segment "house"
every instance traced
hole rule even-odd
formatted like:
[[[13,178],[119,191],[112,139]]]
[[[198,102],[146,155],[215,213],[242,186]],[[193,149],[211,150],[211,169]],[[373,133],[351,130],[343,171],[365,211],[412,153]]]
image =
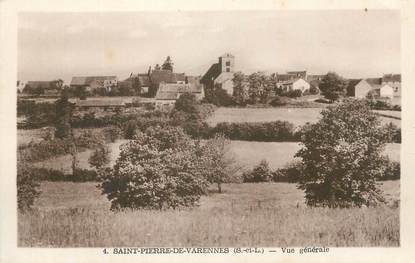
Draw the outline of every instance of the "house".
[[[297,77],[295,78],[300,78],[304,80],[308,79],[307,78],[307,71],[303,70],[305,71],[287,71],[287,75],[291,75]]]
[[[55,95],[59,94],[60,90],[61,90],[63,85],[63,81],[61,80],[55,80],[53,81],[28,81],[24,86],[23,92],[26,93],[32,94],[36,94],[40,95],[41,94],[51,95]]]
[[[150,92],[153,94],[157,94],[157,92],[159,88],[160,83],[165,82],[163,83],[178,84],[185,84],[186,78],[184,73],[175,73],[169,70],[165,70],[157,69],[151,71],[148,76],[149,77],[148,81],[142,74],[142,79],[143,83],[149,81],[150,86],[149,87]]]
[[[354,97],[359,98],[366,98],[370,94],[376,97],[392,99],[395,97],[400,97],[400,77],[393,77],[389,74],[390,78],[385,74],[383,78],[369,78],[360,80],[354,87]],[[349,85],[353,85],[352,81]]]
[[[301,78],[296,78],[298,79],[294,79],[285,81],[281,81],[277,82],[277,87],[281,89],[286,92],[296,90],[301,90],[301,92],[305,92],[305,91],[310,89],[310,85],[308,82]]]
[[[393,96],[396,97],[401,97],[401,74],[384,74],[382,78],[382,83],[387,84],[393,89]]]
[[[373,93],[380,93],[381,83],[382,85],[382,79],[380,78],[366,78],[368,79],[363,79],[358,82],[355,86],[354,91],[354,97],[359,98],[366,98],[369,93],[369,92],[373,91]],[[373,94],[376,95],[378,94]]]
[[[73,76],[70,85],[71,88],[83,88],[87,91],[93,91],[99,89],[104,89],[109,92],[111,88],[118,85],[118,80],[116,76],[75,76],[74,78]]]
[[[162,82],[159,86],[156,96],[156,108],[169,107],[173,106],[178,98],[185,93],[190,93],[194,94],[197,100],[202,100],[204,97],[204,90],[202,85],[193,84],[173,83],[166,83]]]
[[[200,80],[200,83],[202,83],[205,89],[212,89],[215,85],[219,85],[223,89],[230,95],[233,95],[233,81],[232,81],[234,73],[235,59],[234,55],[227,53],[219,57],[218,63],[212,64],[208,71],[204,74]]]

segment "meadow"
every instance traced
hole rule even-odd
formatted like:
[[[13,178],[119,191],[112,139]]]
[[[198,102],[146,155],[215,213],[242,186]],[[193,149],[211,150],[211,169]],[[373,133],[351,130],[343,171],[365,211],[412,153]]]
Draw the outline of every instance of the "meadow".
[[[220,107],[215,111],[213,115],[209,117],[207,121],[210,126],[214,126],[218,123],[223,122],[267,122],[280,120],[281,121],[288,121],[292,123],[296,126],[301,126],[308,122],[313,123],[318,121],[321,117],[320,113],[323,108],[238,108]],[[399,127],[401,127],[401,122],[399,119],[382,116],[380,118],[383,123],[393,123]],[[398,113],[400,117],[400,112],[384,111],[380,111],[386,115],[390,115],[395,117]]]
[[[238,184],[224,184],[224,193],[220,194],[213,192],[202,198],[198,207],[191,209],[159,211],[146,210],[114,212],[109,211],[109,203],[97,188],[95,183],[43,182],[41,186],[42,194],[35,204],[33,211],[18,214],[18,245],[24,247],[68,247],[149,246],[266,246],[304,246],[308,245],[323,246],[399,246],[399,208],[392,203],[399,198],[399,181],[387,181],[381,185],[390,204],[371,208],[330,209],[304,207],[303,192],[297,189],[294,184],[278,183]]]
[[[264,159],[268,161],[271,168],[275,169],[283,167],[287,164],[295,160],[294,155],[301,147],[300,143],[292,142],[261,142],[239,141],[231,141],[228,154],[231,157],[242,166],[243,170],[252,168],[254,166]],[[66,173],[71,173],[71,155],[64,155],[58,157],[35,163],[35,167],[42,167],[64,171]],[[387,144],[384,154],[393,160],[398,161],[400,160],[400,144]],[[118,157],[120,151],[119,146],[128,140],[120,140],[114,143],[109,143],[108,146],[110,149],[110,165],[113,165]],[[86,150],[86,151],[78,153],[78,167],[85,169],[92,169],[88,162],[89,157],[91,154],[92,150]]]

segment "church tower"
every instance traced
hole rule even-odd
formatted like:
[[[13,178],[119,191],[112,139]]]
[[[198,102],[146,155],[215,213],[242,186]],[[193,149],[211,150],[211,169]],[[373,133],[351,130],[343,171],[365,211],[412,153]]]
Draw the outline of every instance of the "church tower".
[[[221,72],[223,73],[225,72],[234,73],[234,63],[235,57],[231,54],[227,53],[219,57],[219,63],[221,68]]]

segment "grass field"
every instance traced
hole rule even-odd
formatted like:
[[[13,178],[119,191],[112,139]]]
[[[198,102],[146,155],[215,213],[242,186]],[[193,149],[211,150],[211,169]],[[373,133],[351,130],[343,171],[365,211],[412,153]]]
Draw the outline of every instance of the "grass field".
[[[209,125],[213,126],[221,122],[267,122],[279,120],[282,121],[288,121],[292,123],[296,126],[304,125],[307,122],[317,122],[321,116],[320,113],[323,108],[231,108],[219,107],[208,120]],[[400,127],[401,125],[401,121],[397,119],[385,117],[380,117],[383,123],[387,123],[391,122]],[[386,111],[382,111],[383,114],[397,114],[396,112]]]
[[[300,144],[293,142],[260,142],[238,141],[231,141],[230,148],[230,153],[234,158],[244,169],[248,169],[259,163],[263,159],[267,160],[273,169],[284,167],[287,163],[294,161],[294,155],[300,148]],[[65,155],[35,163],[36,167],[42,167],[61,170],[67,173],[71,172],[71,155]],[[393,160],[399,161],[400,157],[400,144],[388,144],[385,150],[385,154],[389,156]],[[107,144],[111,150],[110,159],[110,165],[114,164],[119,154],[119,146],[128,140],[121,140],[114,143]],[[92,151],[90,150],[78,153],[78,167],[85,169],[92,169],[87,162]]]
[[[356,208],[346,209],[308,208],[303,205],[303,193],[292,184],[278,183],[250,184],[224,184],[224,194],[212,193],[201,200],[199,207],[185,210],[153,211],[127,211],[115,213],[108,210],[109,202],[102,196],[94,183],[60,183],[44,182],[41,186],[43,192],[37,201],[33,211],[18,215],[18,245],[40,247],[92,247],[125,246],[302,246],[310,245],[323,246],[399,246],[399,209],[386,206],[361,209]],[[383,182],[382,187],[389,200],[399,199],[399,181]]]

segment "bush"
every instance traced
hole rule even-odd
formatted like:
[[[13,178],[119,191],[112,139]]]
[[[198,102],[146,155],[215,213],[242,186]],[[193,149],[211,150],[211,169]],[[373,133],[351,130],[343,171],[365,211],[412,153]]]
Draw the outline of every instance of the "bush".
[[[94,150],[91,154],[89,158],[88,162],[91,166],[96,168],[98,170],[102,167],[106,165],[110,162],[110,152],[108,147],[103,145]]]
[[[294,98],[301,97],[302,95],[302,91],[300,90],[294,89],[296,90],[292,90],[288,91],[282,93],[281,96],[285,96],[287,97]]]
[[[115,126],[110,126],[112,127],[108,127],[103,130],[104,135],[106,139],[106,141],[114,142],[118,139],[124,138],[123,137],[123,132],[119,127]]]
[[[17,184],[17,192],[18,210],[24,211],[30,209],[34,203],[35,199],[40,195],[40,191],[38,190],[39,184],[37,178],[35,177],[31,168],[25,165],[19,165],[17,168],[17,176],[16,180]]]
[[[367,99],[367,103],[370,108],[374,110],[388,110],[401,111],[401,107],[398,105],[393,105],[388,102],[389,101],[376,99],[374,98],[370,98],[372,99]]]
[[[391,161],[393,160],[386,159],[385,162],[385,166],[381,176],[380,176],[379,180],[383,180],[381,181],[388,180],[399,180],[400,178],[400,163],[396,161]]]
[[[266,160],[262,160],[258,165],[253,168],[253,170],[249,171],[243,173],[243,183],[247,183],[270,182],[272,180],[273,176],[268,163]]]
[[[346,207],[354,206],[371,205],[384,201],[380,191],[377,187],[376,180],[381,176],[385,165],[385,161],[381,154],[383,146],[389,139],[389,134],[382,125],[376,114],[372,112],[365,101],[361,100],[348,99],[342,103],[328,108],[322,111],[322,117],[317,123],[306,126],[301,139],[303,146],[294,156],[302,158],[304,166],[304,172],[299,183],[299,188],[305,190],[305,196],[307,204],[313,206]]]
[[[135,209],[140,208],[160,209],[167,208],[175,208],[185,206],[192,206],[197,204],[201,195],[206,193],[208,184],[199,165],[201,152],[195,143],[178,127],[162,127],[158,126],[147,129],[145,133],[139,133],[129,143],[122,146],[121,152],[113,169],[105,169],[102,173],[101,177],[103,181],[101,187],[103,192],[111,202],[111,209],[131,208]]]
[[[283,106],[287,104],[287,102],[279,96],[277,96],[273,98],[269,103],[270,105],[274,107]]]
[[[283,168],[278,169],[276,170],[272,173],[273,175],[272,180],[275,182],[297,183],[300,181],[302,174],[303,167],[301,162],[294,162],[287,165]]]

